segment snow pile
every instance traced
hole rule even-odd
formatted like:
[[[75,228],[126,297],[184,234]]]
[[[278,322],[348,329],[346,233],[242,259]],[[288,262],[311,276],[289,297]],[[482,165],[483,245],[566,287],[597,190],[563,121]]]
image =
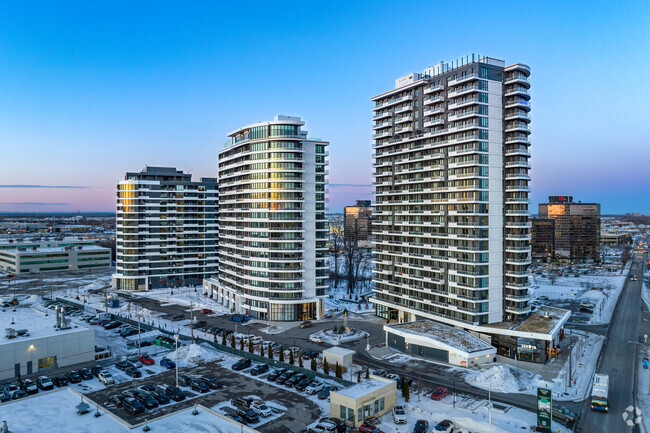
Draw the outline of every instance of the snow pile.
[[[601,302],[602,300],[606,298],[606,297],[601,290],[596,289],[592,289],[580,296],[579,300],[585,300],[597,303]]]
[[[179,367],[193,367],[203,363],[210,362],[217,360],[221,360],[222,358],[218,352],[209,347],[196,344],[191,344],[186,346],[182,346],[178,348],[177,352],[172,352],[166,357],[172,360],[178,359],[178,363]],[[176,358],[177,354],[179,358]]]
[[[466,377],[466,382],[477,387],[505,393],[514,393],[529,389],[529,384],[525,383],[527,378],[521,376],[530,375],[530,373],[514,368],[508,365],[498,365],[484,370],[471,373]]]

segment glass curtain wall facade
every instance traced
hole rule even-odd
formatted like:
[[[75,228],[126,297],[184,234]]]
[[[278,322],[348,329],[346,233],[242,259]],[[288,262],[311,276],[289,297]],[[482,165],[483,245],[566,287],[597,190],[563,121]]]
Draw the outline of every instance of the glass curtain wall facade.
[[[274,120],[243,127],[230,134],[231,140],[219,154],[220,202],[219,280],[210,282],[213,297],[232,310],[263,320],[285,321],[306,320],[320,317],[328,277],[326,236],[328,228],[325,217],[327,161],[327,142],[307,139],[307,133],[300,128],[305,124],[299,117],[277,116]]]
[[[375,268],[374,273],[376,313],[384,318],[401,322],[419,319],[433,319],[464,327],[469,327],[510,320],[516,321],[530,311],[527,273],[530,262],[530,240],[528,171],[530,120],[529,67],[519,64],[506,67],[503,61],[486,57],[470,56],[450,64],[441,64],[396,80],[396,88],[374,98],[374,170],[376,202],[373,226],[375,237]]]

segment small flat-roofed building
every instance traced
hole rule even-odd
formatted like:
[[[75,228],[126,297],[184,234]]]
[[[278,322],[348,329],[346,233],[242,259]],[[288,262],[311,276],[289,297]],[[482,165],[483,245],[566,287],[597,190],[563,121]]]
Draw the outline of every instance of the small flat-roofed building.
[[[436,322],[424,320],[384,326],[388,346],[402,352],[459,366],[468,367],[494,362],[496,350],[493,346],[467,331]]]
[[[378,376],[370,375],[370,378],[362,381],[350,387],[337,391],[330,392],[330,416],[339,418],[354,426],[358,426],[362,424],[366,418],[373,417],[378,417],[390,411],[395,405],[397,401],[397,384],[394,380],[383,378]]]
[[[7,320],[2,321],[5,329],[0,338],[0,380],[9,379],[22,375],[26,375],[95,360],[95,347],[94,330],[90,328],[67,319],[69,325],[56,328],[57,318],[55,312],[49,315],[31,308],[19,307],[15,311],[8,309],[1,313]]]
[[[334,365],[337,363],[342,366],[348,368],[352,366],[352,359],[355,351],[339,347],[333,347],[323,351],[323,358],[328,360],[329,365]]]

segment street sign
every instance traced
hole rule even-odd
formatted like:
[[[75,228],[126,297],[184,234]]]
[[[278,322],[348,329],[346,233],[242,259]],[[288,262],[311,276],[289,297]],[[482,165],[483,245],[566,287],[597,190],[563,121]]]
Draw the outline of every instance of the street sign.
[[[552,391],[544,388],[538,388],[537,397],[537,431],[547,433],[551,433],[552,407]]]

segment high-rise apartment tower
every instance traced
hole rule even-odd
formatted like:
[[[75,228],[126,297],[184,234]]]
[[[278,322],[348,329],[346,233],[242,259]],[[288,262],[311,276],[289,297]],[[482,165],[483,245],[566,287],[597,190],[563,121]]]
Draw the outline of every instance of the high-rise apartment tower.
[[[218,233],[217,217],[218,201],[218,186],[215,178],[203,178],[198,182],[191,181],[191,175],[170,167],[147,167],[140,172],[126,173],[124,180],[117,183],[116,273],[113,277],[113,287],[120,290],[144,290],[163,287],[190,285],[200,285],[203,279],[218,274],[216,246]]]
[[[219,152],[220,205],[219,278],[207,279],[203,288],[215,299],[235,312],[247,314],[258,319],[278,321],[291,321],[318,318],[322,315],[323,300],[328,283],[327,244],[328,225],[325,217],[327,161],[327,142],[316,139],[307,139],[307,132],[302,130],[304,123],[299,117],[276,116],[274,120],[245,126],[232,132],[226,147]]]
[[[373,98],[374,171],[376,200],[373,224],[376,244],[375,295],[376,313],[381,317],[402,322],[420,319],[431,319],[466,328],[504,321],[517,321],[530,311],[528,287],[528,268],[530,264],[529,181],[530,68],[522,64],[506,65],[500,60],[472,55],[447,64],[443,63],[398,79],[394,88]]]

